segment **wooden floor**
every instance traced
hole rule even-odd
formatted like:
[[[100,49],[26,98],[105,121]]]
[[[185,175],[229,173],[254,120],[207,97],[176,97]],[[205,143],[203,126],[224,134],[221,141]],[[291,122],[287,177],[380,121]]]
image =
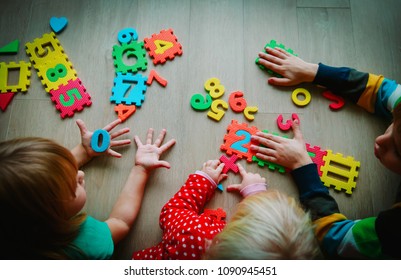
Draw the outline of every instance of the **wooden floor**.
[[[130,139],[137,133],[143,140],[149,126],[158,131],[163,128],[168,129],[168,138],[175,138],[178,144],[163,157],[173,165],[170,170],[156,170],[148,184],[140,215],[129,235],[115,250],[115,259],[129,259],[133,251],[157,244],[161,239],[158,218],[161,207],[181,186],[189,174],[201,167],[204,161],[221,157],[220,145],[232,119],[275,132],[279,132],[275,121],[279,113],[286,118],[297,112],[307,142],[359,160],[361,165],[356,188],[351,196],[331,189],[343,213],[353,219],[376,215],[380,210],[390,207],[393,201],[399,177],[384,168],[373,155],[373,140],[384,131],[388,123],[378,119],[349,103],[339,112],[329,111],[329,101],[320,96],[322,89],[309,85],[305,85],[312,93],[312,101],[307,107],[299,108],[291,100],[291,92],[296,88],[275,88],[265,83],[269,75],[255,65],[254,60],[267,42],[273,39],[289,48],[305,60],[337,66],[351,66],[360,70],[384,75],[395,80],[401,80],[401,37],[399,23],[400,0],[395,0],[232,0],[228,1],[206,0],[199,1],[159,0],[109,1],[1,0],[0,19],[0,47],[18,38],[21,44],[17,55],[0,55],[0,61],[29,61],[24,45],[52,31],[48,22],[52,16],[68,18],[68,27],[57,36],[79,77],[92,97],[93,104],[71,118],[61,119],[33,68],[28,93],[18,93],[5,112],[0,112],[0,140],[26,136],[40,136],[55,139],[71,149],[79,140],[79,131],[75,124],[75,119],[82,118],[91,130],[99,129],[117,117],[109,100],[115,74],[112,53],[113,45],[118,45],[117,32],[127,27],[136,28],[140,41],[164,29],[172,28],[182,46],[183,54],[162,65],[154,65],[148,56],[147,76],[152,68],[169,81],[165,89],[155,83],[148,87],[143,106],[123,124],[131,128]],[[135,145],[121,150],[123,159],[98,158],[85,166],[87,197],[85,212],[101,220],[107,217],[125,181],[133,162],[136,149]],[[225,101],[232,91],[243,91],[248,104],[258,106],[259,110],[253,122],[248,122],[243,115],[228,109],[220,123],[209,119],[206,112],[195,112],[190,105],[190,98],[196,93],[204,93],[203,85],[210,77],[217,77],[226,88]],[[249,164],[241,160],[246,169],[263,174],[271,186],[297,197],[297,190],[289,175],[259,167],[256,163]],[[239,200],[238,194],[217,192],[207,207],[222,207],[230,214]],[[229,178],[223,185],[241,181],[231,172]]]

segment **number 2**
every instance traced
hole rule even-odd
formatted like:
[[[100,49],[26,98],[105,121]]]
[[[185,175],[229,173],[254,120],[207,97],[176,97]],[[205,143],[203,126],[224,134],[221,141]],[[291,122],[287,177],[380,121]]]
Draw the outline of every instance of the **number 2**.
[[[249,143],[251,139],[251,134],[247,131],[243,130],[239,130],[237,131],[236,131],[235,135],[240,136],[244,136],[244,138],[242,139],[240,139],[232,144],[231,147],[233,149],[246,153],[248,152],[248,149],[243,146]]]

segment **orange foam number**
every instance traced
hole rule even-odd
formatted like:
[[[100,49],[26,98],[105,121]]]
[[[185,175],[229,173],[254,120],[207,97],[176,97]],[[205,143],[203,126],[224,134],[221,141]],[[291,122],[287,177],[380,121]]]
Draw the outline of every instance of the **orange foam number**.
[[[182,45],[178,42],[177,38],[174,34],[172,29],[167,30],[163,30],[158,34],[153,34],[151,38],[144,38],[144,46],[148,51],[149,55],[153,60],[154,65],[161,63],[165,63],[167,59],[173,60],[176,55],[182,55]]]
[[[129,105],[119,104],[114,107],[115,112],[119,113],[118,114],[118,118],[123,122],[129,117],[134,114],[136,110],[136,106],[134,105]]]
[[[243,98],[243,94],[241,91],[237,91],[232,93],[231,92],[229,99],[229,104],[231,108],[234,112],[242,112],[246,108],[247,104],[246,100]]]

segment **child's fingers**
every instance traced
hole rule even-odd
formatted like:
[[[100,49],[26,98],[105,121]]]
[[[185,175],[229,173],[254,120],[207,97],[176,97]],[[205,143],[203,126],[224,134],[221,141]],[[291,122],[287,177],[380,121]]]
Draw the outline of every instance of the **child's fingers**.
[[[166,143],[161,146],[160,149],[162,153],[168,150],[173,146],[175,145],[176,141],[175,139],[172,139],[170,140]]]
[[[167,129],[162,129],[159,135],[154,144],[155,146],[160,147],[160,146],[164,139],[167,131],[165,130]]]
[[[117,119],[104,127],[103,129],[109,132],[110,131],[119,124],[121,123],[121,121],[119,118]]]
[[[109,154],[109,155],[117,158],[121,158],[123,156],[119,153],[114,151],[115,150],[109,149],[108,148],[107,154]]]
[[[130,132],[130,129],[128,128],[124,128],[116,132],[112,133],[110,133],[111,140],[112,139],[113,139],[122,135]]]
[[[225,165],[225,163],[221,163],[217,166],[216,170],[218,173],[219,174],[222,172]]]
[[[237,165],[239,169],[240,174],[243,178],[247,173],[243,166],[239,163]]]
[[[111,141],[110,143],[110,147],[122,146],[131,144],[131,140],[129,139],[123,139],[125,140],[121,140]]]
[[[143,145],[139,137],[140,136],[135,135],[134,138],[135,144],[136,142],[137,147],[139,147]]]
[[[291,86],[291,80],[287,78],[282,78],[272,77],[267,80],[269,84],[277,86]]]
[[[85,135],[88,131],[85,124],[81,119],[77,119],[76,122],[77,125],[80,130],[81,135]]]

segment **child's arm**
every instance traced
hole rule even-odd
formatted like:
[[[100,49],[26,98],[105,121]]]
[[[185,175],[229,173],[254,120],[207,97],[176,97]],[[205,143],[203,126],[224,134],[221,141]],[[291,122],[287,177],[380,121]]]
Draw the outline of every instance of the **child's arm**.
[[[130,173],[123,189],[116,203],[115,204],[109,217],[106,221],[111,231],[113,240],[115,244],[117,243],[127,235],[139,212],[141,205],[146,183],[152,171],[153,170],[161,167],[170,168],[170,164],[166,161],[160,160],[161,155],[172,147],[177,142],[173,139],[162,145],[164,139],[166,134],[166,129],[162,130],[156,141],[152,145],[153,129],[149,129],[147,135],[145,144],[144,145],[136,135],[134,139],[138,148],[135,159],[135,163]]]
[[[82,120],[78,119],[76,122],[80,130],[81,138],[81,143],[72,149],[71,152],[74,156],[77,162],[79,167],[84,165],[91,160],[94,156],[98,156],[103,154],[107,154],[111,156],[117,157],[121,157],[121,154],[110,148],[114,147],[128,145],[132,142],[128,139],[120,140],[116,140],[110,141],[110,147],[103,153],[98,153],[93,150],[90,143],[92,138],[93,132],[88,130],[85,124]],[[114,133],[110,133],[110,138],[111,140],[117,137],[125,134],[129,132],[129,128],[124,128]],[[103,129],[109,132],[122,122],[118,119],[105,126]]]
[[[168,217],[173,211],[181,211],[180,215],[200,215],[203,211],[205,204],[210,200],[214,193],[218,183],[226,178],[227,174],[221,174],[224,167],[224,163],[222,163],[218,160],[209,160],[203,164],[202,170],[190,175],[184,185],[180,189],[163,207],[160,216],[160,225],[163,230],[167,229],[167,225],[170,220]]]
[[[280,86],[290,86],[297,85],[303,82],[312,82],[318,85],[324,86],[334,93],[342,96],[362,107],[369,112],[384,116],[390,119],[392,111],[401,100],[401,86],[394,81],[387,79],[382,76],[361,72],[351,68],[345,67],[333,67],[325,65],[321,63],[318,64],[308,63],[297,57],[292,55],[281,49],[276,49],[266,48],[267,53],[259,53],[260,58],[259,63],[283,76],[282,78],[272,77],[268,79],[269,84]]]

